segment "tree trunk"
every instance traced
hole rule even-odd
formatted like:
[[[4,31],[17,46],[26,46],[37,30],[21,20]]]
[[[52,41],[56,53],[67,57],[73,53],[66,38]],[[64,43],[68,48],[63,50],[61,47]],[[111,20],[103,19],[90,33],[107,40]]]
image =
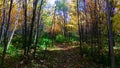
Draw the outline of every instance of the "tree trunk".
[[[16,20],[14,24],[14,28],[11,35],[7,45],[7,49],[8,49],[10,44],[13,37],[18,24],[19,17],[20,9],[20,4],[18,4],[18,12],[16,18]],[[19,0],[19,2],[20,2],[20,1]]]
[[[24,51],[24,55],[26,55],[26,52],[27,48],[26,50],[27,44],[27,0],[24,0],[23,4],[24,16],[24,21],[23,34],[23,39],[24,39],[23,43]]]
[[[56,9],[56,5],[54,11],[53,16],[52,23],[53,27],[52,25],[51,30],[52,35],[51,33],[52,37],[52,47],[54,44],[55,37],[54,39],[55,33],[54,29],[55,21]]]
[[[27,57],[29,61],[29,53],[28,55],[30,48],[30,47],[32,44],[32,38],[34,26],[34,24],[36,16],[36,11],[38,0],[34,0],[33,3],[33,12],[32,21],[30,27],[31,25],[30,29],[29,38],[28,44],[29,43],[27,47],[28,47],[27,53]]]
[[[114,53],[113,44],[113,40],[112,27],[111,16],[110,12],[112,11],[110,10],[111,8],[109,0],[106,0],[107,12],[107,17],[108,27],[108,31],[109,43],[110,54],[111,60],[111,68],[115,68],[115,60]]]
[[[78,22],[77,20],[78,24],[78,30],[79,36],[79,40],[80,52],[81,57],[82,55],[82,43],[81,38],[82,40],[81,33],[81,28],[80,21],[79,8],[79,0],[77,0],[77,14]]]
[[[3,6],[3,10],[2,14],[3,12],[2,17],[3,15],[2,21],[0,34],[0,45],[3,40],[4,33],[5,29],[5,23],[7,18],[6,15],[7,4],[7,0],[4,0],[3,3],[4,8]]]
[[[8,38],[7,37],[10,25],[10,20],[11,16],[10,18],[12,9],[13,1],[14,0],[10,0],[10,6],[8,18],[6,30],[4,34],[4,48],[2,56],[2,65],[4,68],[4,61],[6,53],[7,48]]]
[[[38,17],[37,24],[35,37],[34,46],[34,52],[33,55],[35,60],[36,48],[36,47],[38,43],[39,34],[40,30],[39,30],[41,23],[41,19],[40,21],[41,15],[41,11],[43,3],[43,0],[42,0],[40,5],[40,9],[38,11]]]

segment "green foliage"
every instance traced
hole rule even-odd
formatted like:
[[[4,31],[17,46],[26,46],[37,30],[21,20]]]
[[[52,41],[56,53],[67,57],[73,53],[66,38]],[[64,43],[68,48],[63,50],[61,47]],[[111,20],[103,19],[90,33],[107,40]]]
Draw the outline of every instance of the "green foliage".
[[[42,40],[43,38],[47,38],[45,39],[50,38],[50,35],[46,32],[42,32],[42,34],[40,40]]]
[[[67,11],[68,9],[67,4],[66,6],[65,0],[61,0],[63,1],[58,1],[57,8],[60,12],[60,10],[63,11],[61,10]]]
[[[10,43],[9,49],[8,47],[7,54],[9,54],[11,56],[15,56],[16,57],[20,55],[19,53],[18,55],[18,49],[12,45]]]
[[[119,14],[115,14],[113,18],[112,17],[113,23],[113,30],[118,33],[120,33],[120,20],[119,22],[120,18],[120,12]]]
[[[18,48],[22,48],[22,43],[23,45],[22,41],[23,43],[22,36],[21,35],[17,35],[13,37],[15,38],[12,39],[12,45],[13,45]]]
[[[116,42],[120,43],[120,35],[116,35],[115,38],[115,42]]]
[[[70,37],[68,34],[67,37],[66,42],[70,42],[79,41],[77,35],[78,34],[72,33],[71,33]]]
[[[40,45],[50,45],[52,42],[52,40],[48,38],[42,38],[40,42]]]
[[[3,48],[4,47],[0,46],[0,55],[2,55]]]
[[[61,43],[65,41],[65,39],[63,35],[59,34],[56,36],[56,42]]]
[[[39,42],[39,46],[43,49],[47,48],[45,47],[48,46],[49,48],[50,44],[51,46],[52,40],[48,38],[41,38]]]

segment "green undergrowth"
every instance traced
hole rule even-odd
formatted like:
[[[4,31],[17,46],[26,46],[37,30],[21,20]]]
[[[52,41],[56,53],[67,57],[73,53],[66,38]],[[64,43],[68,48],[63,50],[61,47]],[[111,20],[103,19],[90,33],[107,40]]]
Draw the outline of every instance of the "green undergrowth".
[[[82,53],[83,55],[81,58],[81,54],[80,50],[79,45],[78,45],[74,43],[68,44],[69,43],[55,44],[52,46],[50,45],[49,44],[47,49],[45,54],[45,49],[47,44],[45,42],[44,45],[38,45],[37,50],[36,56],[36,60],[33,61],[33,57],[30,57],[30,63],[27,65],[26,65],[19,59],[23,58],[21,56],[24,54],[20,52],[24,50],[21,49],[16,48],[18,47],[14,47],[14,45],[10,45],[9,49],[7,50],[6,59],[5,57],[5,62],[6,66],[4,67],[9,68],[7,67],[11,68],[15,67],[17,65],[21,68],[26,68],[24,67],[33,68],[35,67],[40,68],[64,68],[65,65],[65,68],[89,68],[87,67],[92,68],[100,68],[98,67],[109,68],[110,66],[110,60],[108,53],[108,48],[106,47],[102,48],[101,54],[99,56],[97,52],[97,48],[95,45],[93,49],[91,49],[91,46],[85,43],[81,44],[83,45]],[[119,68],[120,66],[120,49],[118,47],[120,46],[115,46],[114,48],[116,64],[116,68]],[[2,55],[3,46],[0,46],[0,59]],[[48,40],[44,39],[46,40],[42,40],[48,42]]]

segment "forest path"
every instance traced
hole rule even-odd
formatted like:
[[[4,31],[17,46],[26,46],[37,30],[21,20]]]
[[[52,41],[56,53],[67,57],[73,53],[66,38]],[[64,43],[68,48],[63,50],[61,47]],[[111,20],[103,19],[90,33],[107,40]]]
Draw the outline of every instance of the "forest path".
[[[69,50],[71,49],[71,47],[67,45],[60,45],[60,44],[56,46],[59,50],[63,50],[63,51],[60,55],[60,60],[62,60],[64,62],[60,64],[60,67],[63,68],[67,68],[69,66],[70,62],[71,58],[72,60],[72,55]]]
[[[44,65],[52,68],[75,68],[76,66],[79,67],[80,56],[79,53],[79,47],[76,45],[74,45],[70,44],[72,45],[64,44],[57,44],[55,48],[49,49],[48,50],[47,55],[50,57],[47,57],[46,62],[50,62],[50,65],[46,65],[46,64]],[[52,56],[52,60],[51,58]]]
[[[57,48],[60,50],[68,50],[75,47],[76,46],[71,46],[63,44],[60,44],[56,45],[56,49]]]
[[[27,68],[25,67],[30,68],[94,68],[90,66],[95,66],[96,64],[92,62],[89,58],[85,56],[81,58],[80,54],[79,45],[73,44],[56,44],[56,46],[54,47],[48,48],[46,52],[44,50],[42,51],[37,52],[37,56],[35,61],[34,59],[33,62],[31,59],[31,64],[30,62],[26,67],[25,62],[24,64],[22,60],[20,63],[18,59],[22,58],[23,57],[18,58],[14,58],[12,57],[6,60],[8,60],[8,61],[12,59],[17,59],[13,61],[11,62],[7,62],[10,63],[14,63],[12,66],[11,64],[8,66],[6,67],[13,68],[14,65],[19,68],[20,65],[20,68]],[[18,63],[17,64],[13,62],[17,62],[18,60]],[[32,57],[30,57],[31,58],[32,60]],[[98,68],[100,67],[95,67]],[[44,55],[45,53],[45,57]]]

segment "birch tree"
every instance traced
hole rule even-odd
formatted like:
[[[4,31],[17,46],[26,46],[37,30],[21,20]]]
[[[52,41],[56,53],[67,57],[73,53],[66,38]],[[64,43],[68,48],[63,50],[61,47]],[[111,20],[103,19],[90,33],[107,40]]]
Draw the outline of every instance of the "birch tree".
[[[18,12],[16,16],[16,21],[14,23],[14,28],[11,35],[7,45],[7,49],[8,49],[10,44],[13,37],[18,24],[19,16],[21,7],[20,9],[20,0],[18,0],[18,3],[17,8],[18,6],[17,12]]]

